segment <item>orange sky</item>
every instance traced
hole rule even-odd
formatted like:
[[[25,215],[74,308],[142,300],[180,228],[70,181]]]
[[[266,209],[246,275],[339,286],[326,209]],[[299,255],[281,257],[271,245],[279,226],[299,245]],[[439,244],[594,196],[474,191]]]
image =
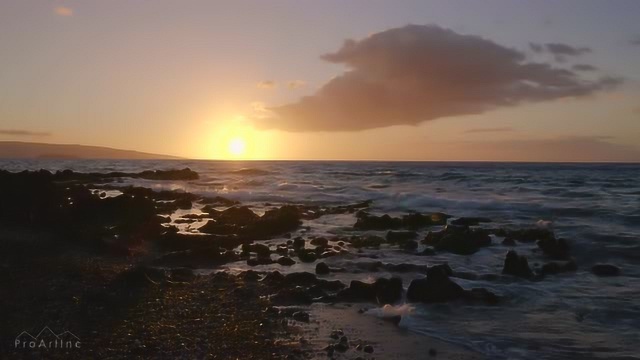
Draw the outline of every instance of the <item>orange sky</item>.
[[[228,1],[214,2],[160,0],[149,3],[116,0],[105,2],[70,1],[34,2],[11,0],[0,3],[0,140],[96,145],[204,159],[513,160],[532,161],[640,161],[640,86],[636,75],[640,54],[640,26],[634,14],[640,13],[640,3],[620,1],[613,6],[598,1],[526,2],[519,4],[496,0],[481,4],[453,1],[349,1],[297,2]]]

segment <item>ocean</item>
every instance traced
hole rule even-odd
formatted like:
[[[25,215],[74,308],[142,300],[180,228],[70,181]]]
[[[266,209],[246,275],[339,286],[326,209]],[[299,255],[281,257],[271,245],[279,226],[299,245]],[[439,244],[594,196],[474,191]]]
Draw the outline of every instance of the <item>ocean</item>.
[[[483,280],[453,279],[465,288],[485,287],[507,299],[496,307],[451,303],[434,305],[414,304],[384,310],[404,313],[400,326],[417,333],[435,337],[470,348],[496,359],[638,359],[640,355],[640,200],[640,164],[421,162],[361,162],[281,161],[248,162],[172,160],[155,161],[99,160],[0,160],[0,169],[14,171],[43,169],[54,170],[70,169],[81,172],[140,171],[151,169],[175,169],[188,167],[200,174],[200,180],[170,182],[122,178],[120,185],[137,185],[158,189],[179,189],[205,195],[220,195],[249,205],[258,213],[271,206],[285,203],[331,205],[344,205],[372,199],[371,214],[403,215],[410,211],[447,213],[455,217],[469,216],[490,218],[492,222],[481,226],[518,228],[551,227],[557,236],[568,239],[578,267],[578,271],[549,276],[540,282],[501,276]],[[501,239],[493,238],[493,244],[469,256],[441,253],[426,258],[392,247],[365,250],[326,259],[328,265],[346,270],[327,276],[347,282],[354,279],[372,281],[379,277],[401,276],[406,288],[411,280],[423,276],[415,273],[368,272],[366,264],[372,262],[429,265],[447,262],[457,273],[500,274],[508,247],[501,244]],[[305,237],[354,234],[355,214],[325,215],[304,223],[298,234]],[[548,262],[532,243],[515,246],[519,254],[526,255],[534,268]],[[589,271],[595,263],[611,263],[623,269],[619,277],[597,277]],[[282,272],[313,271],[314,265],[300,263],[284,270],[278,264],[256,266],[256,270],[277,269]],[[249,266],[240,262],[225,265],[229,271],[247,270]],[[195,232],[200,223],[178,225],[183,232]],[[266,242],[275,245],[283,239],[275,239]],[[374,309],[368,313],[373,316],[382,312]],[[424,228],[419,237],[424,237],[429,230]],[[368,231],[383,236],[385,232]]]

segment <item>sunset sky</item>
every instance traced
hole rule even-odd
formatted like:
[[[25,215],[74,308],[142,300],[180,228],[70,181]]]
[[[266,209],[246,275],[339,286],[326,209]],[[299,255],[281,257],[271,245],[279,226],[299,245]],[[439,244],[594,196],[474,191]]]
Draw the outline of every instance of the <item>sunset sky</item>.
[[[166,0],[142,1],[98,0],[56,1],[32,0],[1,0],[0,5],[0,140],[95,145],[205,159],[336,159],[421,160],[640,161],[640,1],[539,0],[523,1],[407,1],[345,0],[335,1],[216,1]]]

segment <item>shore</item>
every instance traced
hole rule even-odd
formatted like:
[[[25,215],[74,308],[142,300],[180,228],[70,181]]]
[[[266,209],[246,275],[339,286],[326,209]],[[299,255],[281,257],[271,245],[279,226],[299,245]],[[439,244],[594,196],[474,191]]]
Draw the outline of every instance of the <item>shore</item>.
[[[193,181],[199,176],[190,169],[133,173],[77,173],[68,170],[54,173],[45,171],[16,173],[0,172],[0,289],[0,315],[3,320],[1,352],[12,358],[109,358],[298,359],[321,358],[352,359],[480,359],[486,356],[465,348],[411,332],[405,326],[413,305],[445,304],[490,309],[508,302],[507,297],[488,288],[467,286],[475,280],[544,282],[551,275],[576,272],[577,266],[569,242],[545,228],[508,229],[488,226],[492,220],[481,217],[455,217],[442,213],[409,213],[398,217],[370,212],[371,201],[329,206],[306,204],[267,204],[255,209],[223,196],[208,197],[182,191],[155,191],[149,188],[119,185],[117,179],[130,178],[159,181]],[[441,254],[469,256],[491,246],[497,237],[507,253],[498,273],[479,274],[461,271],[442,261],[429,261]],[[353,218],[350,236],[305,236],[312,225],[323,218],[324,224]],[[515,250],[518,244],[534,244],[543,263],[529,264],[527,258]],[[609,264],[600,264],[591,270],[597,276],[617,276],[621,269]],[[405,263],[380,261],[395,252],[418,260]],[[79,346],[57,348],[57,342]]]

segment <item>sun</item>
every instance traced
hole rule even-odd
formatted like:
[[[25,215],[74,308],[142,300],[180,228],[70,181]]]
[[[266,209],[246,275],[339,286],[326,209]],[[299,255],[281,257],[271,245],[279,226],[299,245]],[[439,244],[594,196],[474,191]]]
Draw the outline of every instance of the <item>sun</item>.
[[[240,156],[244,154],[246,149],[246,142],[241,138],[234,138],[229,141],[228,146],[229,153],[234,156]]]

